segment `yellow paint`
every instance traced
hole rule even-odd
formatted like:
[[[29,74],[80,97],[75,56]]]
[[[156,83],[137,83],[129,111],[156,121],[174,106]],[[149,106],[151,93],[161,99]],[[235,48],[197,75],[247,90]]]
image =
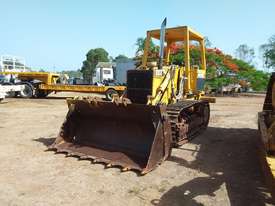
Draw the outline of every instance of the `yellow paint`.
[[[109,89],[113,89],[120,92],[124,91],[127,88],[124,86],[103,86],[85,85],[75,85],[57,84],[48,84],[50,85],[44,84],[40,84],[39,87],[39,89],[43,90],[52,91],[59,91],[57,92],[65,91],[78,92],[97,93],[104,93]]]
[[[273,176],[274,179],[275,177],[275,157],[273,156],[266,156],[266,160],[270,168],[271,172]]]
[[[1,74],[6,75],[10,74],[18,76],[17,77],[17,78],[23,81],[32,80],[34,79],[42,81],[45,84],[55,84],[57,79],[58,79],[60,75],[56,73],[40,72],[1,72]]]
[[[205,77],[206,75],[206,55],[204,43],[204,39],[203,39],[199,41],[201,50],[201,60],[202,64],[201,71]]]
[[[165,55],[166,53],[165,60],[166,65],[169,65],[170,61],[170,57],[171,51],[170,46],[171,48],[171,42],[167,42],[166,52]]]
[[[151,40],[150,32],[147,32],[147,39],[146,37],[144,52],[142,60],[142,68],[146,68],[147,64],[148,52],[150,45],[150,38]]]
[[[6,75],[9,74],[17,75],[18,76],[16,77],[22,81],[34,80],[33,79],[39,80],[43,83],[39,84],[39,85],[38,89],[48,91],[48,92],[55,91],[61,92],[62,91],[69,92],[69,91],[73,92],[77,92],[98,93],[104,93],[109,89],[113,89],[119,92],[123,92],[126,88],[125,86],[104,86],[84,85],[75,85],[61,84],[57,84],[57,79],[58,79],[60,75],[56,73],[44,72],[1,72],[0,74]]]
[[[200,99],[203,95],[205,91],[197,91],[197,85],[198,73],[202,76],[205,78],[206,74],[206,64],[205,51],[204,40],[203,36],[196,32],[192,29],[186,26],[181,27],[169,28],[165,30],[165,40],[167,44],[165,52],[165,67],[164,65],[161,72],[158,67],[148,68],[147,65],[149,51],[150,38],[160,39],[160,30],[155,30],[147,31],[147,35],[145,44],[144,53],[142,60],[142,65],[141,69],[153,69],[152,94],[147,103],[153,105],[160,103],[168,104],[176,101],[175,96],[172,95],[172,83],[174,83],[174,91],[176,92],[180,91],[178,87],[180,80],[179,78],[185,77],[183,93],[182,96],[189,99]],[[170,47],[173,43],[183,41],[184,45],[184,51],[185,55],[183,61],[185,67],[176,66],[175,70],[175,74],[172,78],[169,74],[171,70],[170,57],[171,51]],[[191,65],[190,58],[190,42],[191,40],[199,42],[199,47],[201,51],[201,64],[199,68],[199,66]],[[198,69],[200,69],[199,73]]]
[[[190,39],[189,35],[188,26],[184,31],[184,46],[185,46],[184,48],[185,54],[184,58],[185,62],[185,66],[187,77],[186,89],[187,93],[191,92],[191,85],[192,77],[191,79],[190,57],[190,46],[189,37]]]

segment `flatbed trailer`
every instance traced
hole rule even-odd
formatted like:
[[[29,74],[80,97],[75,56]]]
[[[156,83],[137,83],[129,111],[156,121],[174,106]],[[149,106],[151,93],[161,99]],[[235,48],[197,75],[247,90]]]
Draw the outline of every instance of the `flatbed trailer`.
[[[58,83],[58,79],[60,78],[60,74],[47,72],[12,72],[6,71],[4,72],[0,72],[0,74],[5,75],[12,75],[16,76],[16,79],[21,80],[15,84],[18,85],[23,85],[23,91],[19,95],[26,98],[35,97],[45,97],[49,94],[53,92],[75,92],[88,93],[105,94],[107,100],[112,100],[112,95],[116,94],[120,96],[122,95],[126,88],[125,86],[107,86],[85,85],[76,85],[64,84]]]
[[[44,93],[59,92],[75,92],[88,93],[105,94],[107,99],[110,100],[111,100],[112,97],[110,97],[114,94],[122,95],[126,88],[125,86],[105,86],[85,85],[79,85],[59,84],[49,84],[51,85],[44,84],[40,84],[39,86],[39,90],[46,92]]]

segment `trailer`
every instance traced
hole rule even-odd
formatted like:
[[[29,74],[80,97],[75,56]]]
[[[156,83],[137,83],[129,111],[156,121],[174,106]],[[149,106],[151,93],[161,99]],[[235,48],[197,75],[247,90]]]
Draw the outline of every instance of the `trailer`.
[[[54,93],[61,92],[77,92],[88,93],[105,94],[107,100],[112,100],[112,96],[115,95],[113,94],[121,96],[123,93],[126,87],[124,86],[105,86],[85,85],[78,85],[60,84],[39,84],[38,90],[41,95],[39,96],[41,97],[45,96],[45,97],[52,92],[56,92]]]
[[[105,94],[107,100],[111,100],[114,94],[118,95],[122,95],[126,88],[125,86],[107,86],[85,85],[75,85],[65,84],[60,81],[61,75],[56,73],[44,72],[1,72],[0,74],[5,75],[13,75],[17,78],[17,82],[9,84],[21,85],[22,89],[19,93],[21,97],[26,98],[36,97],[41,98],[46,96],[53,92],[57,93],[58,92],[75,92],[90,93]]]

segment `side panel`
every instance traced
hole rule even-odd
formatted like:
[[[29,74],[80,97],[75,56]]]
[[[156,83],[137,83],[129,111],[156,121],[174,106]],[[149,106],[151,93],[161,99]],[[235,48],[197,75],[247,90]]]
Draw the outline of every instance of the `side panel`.
[[[151,95],[152,95],[152,87],[153,71],[149,70],[128,70],[127,75],[127,98],[129,98],[133,103],[146,104],[147,102],[147,97]]]
[[[198,71],[197,80],[196,84],[197,90],[202,91],[204,90],[205,80],[205,72],[202,70],[196,70]]]

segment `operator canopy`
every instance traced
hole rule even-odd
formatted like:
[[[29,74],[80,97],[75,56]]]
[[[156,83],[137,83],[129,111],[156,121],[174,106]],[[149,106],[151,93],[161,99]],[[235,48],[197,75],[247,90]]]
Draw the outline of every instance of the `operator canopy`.
[[[190,40],[201,41],[205,38],[200,34],[189,27],[187,26],[181,26],[183,27],[179,27],[169,28],[165,29],[165,40],[169,42],[184,41],[185,41],[185,35],[188,30],[189,33],[189,38]],[[152,37],[156,39],[160,39],[160,30],[158,29],[154,30],[152,30],[148,31],[148,34]]]

